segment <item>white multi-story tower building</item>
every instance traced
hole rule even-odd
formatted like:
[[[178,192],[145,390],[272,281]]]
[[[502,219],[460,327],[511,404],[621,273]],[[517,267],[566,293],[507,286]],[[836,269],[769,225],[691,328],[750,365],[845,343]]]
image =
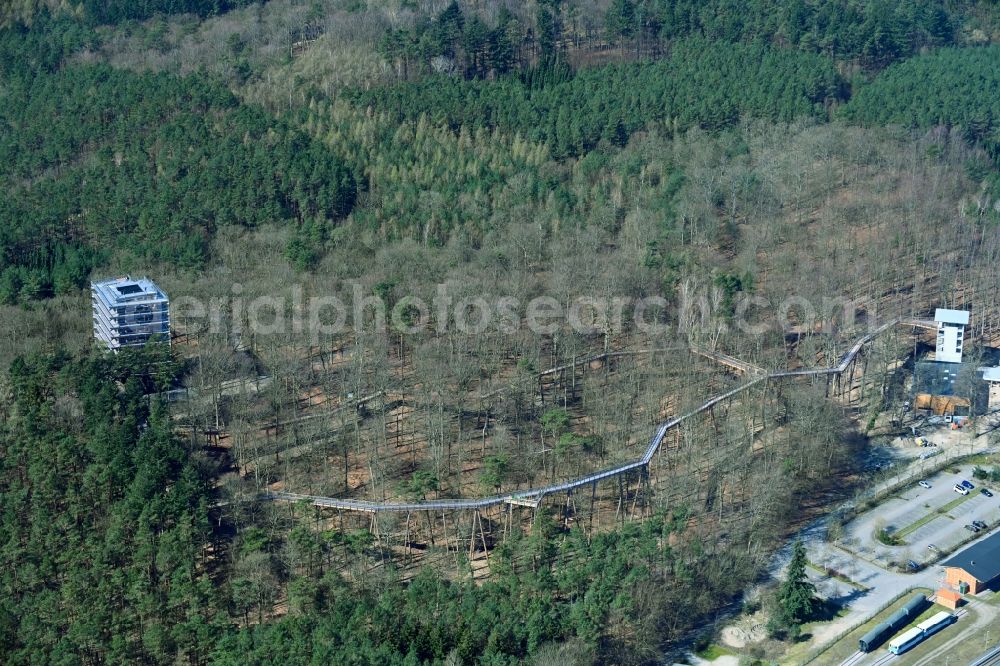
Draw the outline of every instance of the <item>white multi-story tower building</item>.
[[[937,339],[935,360],[940,362],[961,363],[962,357],[965,326],[969,323],[969,311],[944,309],[938,308],[935,313],[935,321],[937,325]]]
[[[109,349],[115,351],[123,347],[141,347],[151,340],[170,343],[169,302],[166,294],[147,278],[134,279],[127,277],[92,283],[93,327],[95,338]]]
[[[1000,410],[1000,366],[994,367],[984,368],[983,378],[988,384],[988,411],[996,411]]]

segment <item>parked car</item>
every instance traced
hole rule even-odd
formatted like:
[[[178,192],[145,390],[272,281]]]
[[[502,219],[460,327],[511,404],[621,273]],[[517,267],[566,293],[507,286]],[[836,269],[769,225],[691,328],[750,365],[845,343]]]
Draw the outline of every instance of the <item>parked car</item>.
[[[964,480],[961,481],[961,485],[967,489],[970,490],[974,489],[975,487],[972,483],[967,480],[962,479]]]
[[[909,560],[907,563],[908,568],[912,570],[917,570],[921,567],[918,563],[913,560]]]
[[[930,489],[932,487],[930,483],[924,480],[920,480],[918,483],[919,486],[926,489]]]
[[[975,520],[972,524],[977,527],[981,529],[985,529],[988,527],[986,523],[984,521],[980,520]]]
[[[985,488],[981,488],[980,490],[981,494],[985,495],[987,497],[993,497],[993,493],[989,490]]]
[[[939,552],[939,550],[935,544],[931,543],[927,545],[928,549],[935,552]]]
[[[976,533],[980,532],[980,528],[974,525],[970,524],[965,524],[964,528],[971,532]]]
[[[955,484],[953,487],[954,491],[964,496],[969,494],[969,491],[963,486],[959,484]]]

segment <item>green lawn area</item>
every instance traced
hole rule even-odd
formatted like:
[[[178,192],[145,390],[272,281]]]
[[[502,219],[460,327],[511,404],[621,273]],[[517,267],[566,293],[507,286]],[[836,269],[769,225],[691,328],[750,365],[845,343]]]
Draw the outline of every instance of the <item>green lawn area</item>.
[[[918,588],[904,594],[884,610],[876,615],[867,622],[848,633],[810,663],[818,666],[837,665],[857,651],[859,639],[878,623],[886,619],[894,612],[903,606],[914,594],[922,593],[928,596],[932,595],[932,590],[925,588]],[[931,608],[939,608],[935,605]]]
[[[711,661],[720,657],[735,655],[736,653],[723,646],[713,643],[703,650],[696,652],[697,656],[708,661]]]
[[[924,525],[942,516],[943,515],[933,511],[913,523],[896,532],[892,535],[901,540]]]
[[[969,494],[959,497],[933,510],[913,523],[895,532],[894,536],[900,539],[904,539],[908,535],[928,523],[940,516],[945,515],[956,507],[976,496],[971,492]]]

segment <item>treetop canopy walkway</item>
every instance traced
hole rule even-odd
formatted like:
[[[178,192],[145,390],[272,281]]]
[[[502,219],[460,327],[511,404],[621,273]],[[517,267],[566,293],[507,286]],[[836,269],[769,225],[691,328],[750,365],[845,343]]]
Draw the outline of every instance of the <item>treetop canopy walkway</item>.
[[[889,321],[858,339],[837,365],[830,367],[766,372],[757,370],[750,364],[722,354],[696,352],[716,359],[728,366],[745,371],[754,378],[737,387],[712,397],[694,409],[658,425],[642,457],[634,461],[562,483],[480,498],[423,500],[411,502],[380,502],[365,500],[338,498],[278,491],[262,493],[261,499],[272,501],[306,501],[316,506],[368,513],[464,510],[477,510],[506,504],[536,507],[546,495],[571,491],[611,478],[646,469],[668,432],[692,417],[704,412],[762,382],[774,379],[817,376],[839,375],[846,371],[864,346],[896,325],[924,328],[934,328],[934,323],[924,320],[896,318]]]

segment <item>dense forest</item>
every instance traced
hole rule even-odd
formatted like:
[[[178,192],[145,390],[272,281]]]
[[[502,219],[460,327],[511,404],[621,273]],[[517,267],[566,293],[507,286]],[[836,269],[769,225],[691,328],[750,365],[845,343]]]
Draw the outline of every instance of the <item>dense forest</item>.
[[[455,129],[462,127],[498,127],[509,133],[516,132],[530,140],[547,142],[556,158],[585,155],[601,141],[623,146],[632,133],[656,123],[678,132],[694,126],[715,130],[733,126],[743,115],[787,122],[799,117],[825,117],[828,106],[844,98],[844,85],[830,61],[821,57],[768,48],[761,45],[720,44],[698,39],[675,43],[669,59],[638,64],[617,65],[585,70],[575,74],[557,65],[492,82],[465,82],[451,76],[426,77],[417,83],[377,89],[357,95],[357,102],[390,111],[401,118],[415,118],[421,115]]]
[[[211,658],[221,664],[314,663],[316,659],[330,663],[379,664],[461,663],[518,664],[530,658],[539,664],[561,661],[583,664],[599,656],[608,661],[647,659],[653,652],[635,654],[627,644],[643,643],[647,650],[662,636],[678,636],[695,627],[715,595],[730,596],[739,590],[733,581],[743,577],[748,558],[705,550],[702,544],[690,543],[678,548],[662,548],[661,543],[682,526],[685,516],[682,509],[670,517],[659,516],[589,540],[581,530],[564,533],[549,518],[534,527],[531,536],[511,540],[497,550],[497,579],[480,586],[445,581],[424,570],[404,588],[393,585],[378,593],[365,590],[348,593],[342,580],[332,575],[299,590],[295,601],[305,606],[307,613],[224,637]],[[636,631],[642,638],[608,635],[608,625]],[[695,580],[702,581],[698,598],[688,597],[687,586]],[[689,610],[685,618],[678,618],[671,607],[681,603]]]
[[[3,68],[5,85],[0,96],[0,123],[12,130],[0,137],[0,181],[8,193],[0,205],[0,249],[5,263],[0,275],[0,301],[13,304],[82,288],[91,272],[113,248],[120,248],[142,260],[158,260],[192,268],[204,265],[211,236],[219,226],[285,222],[319,235],[353,208],[358,187],[351,169],[299,130],[242,104],[225,87],[199,76],[139,75],[99,65],[47,70],[44,64],[34,67],[10,57]],[[5,53],[28,47],[33,39],[19,41],[8,36]]]
[[[568,531],[545,514],[531,532],[504,543],[496,552],[497,579],[483,586],[446,580],[425,569],[406,588],[391,580],[357,586],[341,578],[336,563],[348,554],[362,562],[373,547],[368,532],[313,531],[296,526],[283,546],[258,527],[246,530],[232,546],[239,551],[236,573],[226,581],[227,543],[208,523],[216,463],[175,434],[166,405],[147,394],[168,388],[182,370],[162,347],[114,356],[54,354],[18,360],[9,368],[0,441],[0,491],[3,497],[3,599],[0,603],[0,649],[8,663],[172,662],[177,655],[196,663],[299,663],[412,664],[451,658],[459,663],[515,664],[534,654],[555,654],[552,643],[572,640],[582,656],[592,658],[609,621],[641,632],[643,649],[652,650],[661,638],[681,636],[712,608],[716,595],[731,596],[754,566],[747,554],[716,552],[714,545],[694,542],[663,549],[662,542],[688,522],[685,508],[590,539],[580,530]],[[266,604],[285,585],[292,614],[285,620],[237,629],[239,621],[268,612]],[[608,636],[601,653],[623,659],[635,649],[634,638]],[[682,600],[688,610],[680,619],[671,608]],[[697,580],[699,593],[691,598],[686,586]]]
[[[170,415],[162,402],[150,401],[147,394],[168,386],[180,370],[162,349],[115,357],[73,358],[63,353],[18,360],[8,370],[6,386],[16,398],[5,398],[0,461],[3,504],[3,597],[0,624],[0,648],[7,663],[40,663],[123,662],[141,660],[143,654],[162,656],[188,650],[199,652],[211,638],[213,620],[209,611],[215,594],[206,573],[205,543],[210,537],[208,509],[211,466],[174,436]]]
[[[803,0],[755,0],[751,2],[679,0],[613,0],[601,15],[584,16],[575,3],[539,2],[534,10],[534,49],[543,60],[559,59],[564,51],[597,34],[612,45],[643,55],[670,48],[674,40],[696,36],[716,42],[763,42],[792,47],[803,52],[820,53],[875,68],[931,47],[956,44],[963,21],[962,10],[953,3],[898,1],[857,4],[842,0],[811,3]],[[457,65],[465,76],[502,75],[517,63],[520,32],[524,22],[505,9],[498,13],[495,26],[490,28],[474,13],[467,17],[454,1],[434,17],[418,21],[414,28],[390,31],[379,44],[386,57],[399,63],[403,75]]]
[[[85,24],[92,26],[144,20],[157,15],[165,15],[189,13],[202,17],[207,17],[252,4],[251,0],[83,0],[71,6],[71,12],[82,19]],[[51,0],[20,0],[6,4],[0,11],[0,26],[9,23],[32,23],[40,16],[52,11],[65,11],[67,7]]]
[[[857,331],[847,324],[746,335],[734,318],[744,299],[857,302],[861,316],[891,311],[921,317],[931,304],[976,305],[978,333],[1000,321],[998,82],[1000,19],[992,2],[603,0],[592,2],[481,3],[182,0],[63,3],[27,0],[0,7],[0,597],[0,661],[15,663],[647,664],[688,646],[711,615],[762,574],[770,553],[818,503],[854,490],[858,446],[845,411],[815,385],[765,393],[684,432],[642,520],[624,520],[627,487],[576,514],[550,504],[478,549],[473,528],[428,516],[429,543],[415,543],[408,515],[383,528],[407,533],[402,546],[387,545],[378,528],[300,504],[257,501],[265,490],[318,491],[366,500],[474,496],[560,479],[633,458],[654,425],[736,380],[683,354],[581,362],[596,355],[690,345],[726,351],[766,368],[828,364]],[[454,330],[255,334],[230,321],[216,329],[178,310],[174,345],[106,357],[92,348],[87,284],[94,279],[127,272],[150,274],[174,297],[286,295],[379,296],[392,305],[446,286],[457,296],[658,297],[680,322],[674,334],[646,334],[629,323],[545,334],[494,327],[473,336]],[[867,423],[879,405],[856,398],[851,415]],[[890,365],[897,341],[889,341],[871,366]],[[464,544],[432,543],[436,529]],[[573,372],[542,376],[543,369],[570,364]],[[692,299],[710,306],[698,314],[682,309]]]
[[[158,14],[175,14],[190,13],[203,17],[214,15],[251,4],[252,0],[152,0],[130,1],[85,0],[82,4],[83,15],[88,22],[95,25],[108,24],[115,24],[127,21],[137,21],[147,19]]]
[[[1000,140],[998,136],[1000,117],[1000,72],[996,66],[1000,59],[1000,47],[992,46],[972,49],[943,49],[890,67],[867,85],[859,87],[850,103],[843,109],[844,117],[869,124],[889,124],[907,127],[959,127],[969,140],[982,144],[996,161],[1000,163]]]

